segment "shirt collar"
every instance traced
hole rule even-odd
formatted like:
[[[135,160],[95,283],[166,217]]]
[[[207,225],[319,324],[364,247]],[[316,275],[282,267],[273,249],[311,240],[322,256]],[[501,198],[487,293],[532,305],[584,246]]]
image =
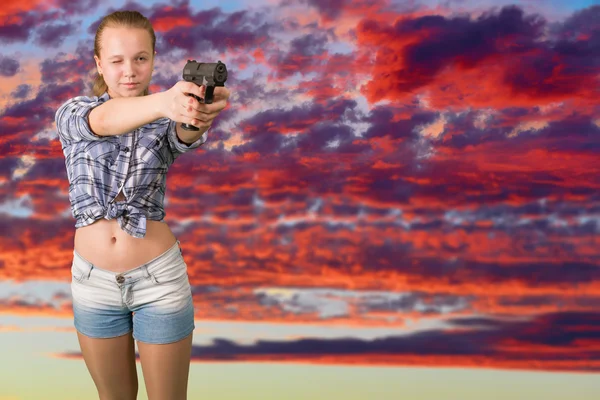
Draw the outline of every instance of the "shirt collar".
[[[106,101],[110,99],[110,97],[107,91],[105,93],[98,97],[98,100]]]

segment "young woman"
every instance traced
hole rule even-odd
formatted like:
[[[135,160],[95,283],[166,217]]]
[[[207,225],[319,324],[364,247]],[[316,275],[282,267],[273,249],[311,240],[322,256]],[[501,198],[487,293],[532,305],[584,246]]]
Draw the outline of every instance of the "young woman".
[[[56,111],[56,125],[65,158],[72,215],[76,219],[71,284],[73,300],[74,323],[84,360],[102,400],[119,399],[135,399],[138,391],[134,338],[137,342],[144,380],[150,400],[177,400],[186,399],[194,320],[194,309],[186,265],[177,239],[163,219],[165,215],[163,203],[168,168],[180,154],[197,148],[205,142],[208,129],[213,121],[226,106],[230,93],[226,87],[216,87],[212,104],[201,103],[188,94],[204,97],[204,89],[190,82],[180,81],[165,92],[148,94],[155,56],[155,34],[149,20],[137,12],[122,11],[110,14],[101,21],[95,36],[94,57],[98,72],[91,97],[79,96],[69,100]],[[181,123],[195,125],[200,131],[182,130]]]

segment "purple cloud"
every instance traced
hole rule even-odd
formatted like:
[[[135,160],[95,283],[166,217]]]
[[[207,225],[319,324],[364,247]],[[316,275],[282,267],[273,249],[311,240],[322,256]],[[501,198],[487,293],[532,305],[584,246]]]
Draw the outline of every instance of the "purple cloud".
[[[487,329],[460,331],[433,330],[402,336],[383,337],[371,340],[348,338],[327,339],[315,338],[307,338],[289,341],[276,341],[260,340],[252,344],[242,345],[226,339],[215,339],[211,345],[193,346],[193,358],[200,360],[242,361],[256,356],[271,359],[298,360],[311,359],[317,361],[323,356],[343,363],[346,356],[361,356],[368,365],[370,355],[387,356],[393,361],[397,356],[483,356],[496,361],[499,366],[510,364],[517,365],[528,362],[541,364],[542,368],[552,369],[556,368],[569,370],[600,371],[596,365],[600,359],[600,355],[592,349],[572,348],[572,351],[566,351],[580,340],[597,342],[600,337],[600,315],[596,313],[565,312],[541,315],[529,321],[505,321],[488,318],[456,319],[449,322],[459,327],[483,327]],[[528,351],[531,346],[544,346],[548,349],[542,353]],[[503,343],[512,343],[513,347],[518,347],[520,351],[503,350]],[[563,367],[556,367],[555,362],[563,362]],[[574,362],[572,366],[568,365],[568,361]],[[397,362],[402,365],[402,357]],[[587,361],[589,366],[581,365]]]
[[[11,94],[12,97],[18,99],[23,99],[27,97],[28,97],[32,90],[32,89],[31,85],[25,84],[20,84]]]
[[[36,30],[36,28],[48,22],[53,22],[61,18],[61,13],[58,11],[41,12],[37,11],[30,11],[28,12],[20,12],[11,16],[14,18],[9,18],[8,21],[0,25],[0,42],[10,43],[23,42],[28,41],[30,37]]]
[[[37,29],[36,34],[35,43],[43,47],[50,48],[56,48],[60,46],[68,36],[74,33],[76,29],[76,25],[67,23],[58,25],[56,24],[47,24]]]
[[[0,76],[10,77],[16,75],[19,69],[20,65],[18,61],[7,57],[0,57]]]

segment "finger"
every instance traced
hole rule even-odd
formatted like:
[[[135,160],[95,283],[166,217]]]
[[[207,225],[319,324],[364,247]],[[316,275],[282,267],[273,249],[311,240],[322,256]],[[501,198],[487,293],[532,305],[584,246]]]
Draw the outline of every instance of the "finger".
[[[194,112],[190,117],[194,118],[204,123],[212,121],[216,116],[218,114],[212,113]]]
[[[197,117],[198,118],[202,120],[203,122],[207,123],[211,123],[218,115],[218,113],[211,113],[207,114],[204,114]]]
[[[224,110],[227,105],[227,101],[225,100],[219,100],[211,104],[202,105],[204,106],[200,108],[210,113],[217,113],[217,114]]]
[[[213,106],[217,103],[206,104],[190,96],[187,96],[182,103],[179,104],[188,111],[190,106],[194,111],[202,112],[212,112],[218,109]]]
[[[189,94],[185,94],[183,98],[177,100],[177,102],[186,107],[189,105],[193,106],[197,110],[200,103],[201,105],[203,101],[203,98],[199,97],[194,93],[187,93]]]
[[[214,91],[215,94],[218,94],[222,96],[229,94],[229,90],[227,87],[223,86],[215,86]]]
[[[206,113],[217,113],[223,110],[227,105],[227,101],[225,100],[219,100],[210,104],[200,103],[198,108],[197,109],[198,111]]]
[[[194,97],[188,96],[186,99],[185,103],[181,105],[186,109],[190,109],[198,111],[202,110],[201,109],[201,103],[196,99]]]
[[[182,93],[183,92],[187,94],[194,94],[202,98],[201,93],[201,87],[194,83],[193,82],[183,81],[184,82],[181,86]]]
[[[202,102],[204,95],[199,86],[191,82],[181,81],[179,88],[181,92],[176,100],[178,102],[181,104],[192,104],[189,99],[193,99],[197,101],[196,97],[200,98]],[[179,96],[185,96],[182,98]]]
[[[208,126],[207,122],[200,120],[196,118],[183,115],[181,115],[179,119],[180,119],[180,122],[189,124],[195,126],[199,128],[203,127]]]
[[[216,118],[220,112],[216,111],[218,112],[194,112],[191,116],[201,121],[206,122],[210,122]]]
[[[200,117],[205,118],[205,115],[212,113],[206,109],[206,105],[199,103],[194,99],[194,105],[190,104],[183,104],[180,112],[184,115],[191,117]]]
[[[229,98],[230,94],[230,92],[228,88],[221,86],[217,86],[219,87],[215,87],[214,94],[214,98],[217,99],[221,99],[226,100]]]
[[[194,110],[189,104],[186,108],[185,105],[180,111],[180,115],[185,118],[194,119],[202,123],[210,123],[218,114],[218,112],[210,112]]]
[[[196,125],[199,121],[197,120],[192,116],[182,113],[178,113],[176,117],[175,121],[180,123],[192,125],[196,126]]]
[[[205,93],[205,89],[203,85],[198,85],[194,83],[190,82],[189,93],[193,94],[199,97],[200,98],[204,99]]]

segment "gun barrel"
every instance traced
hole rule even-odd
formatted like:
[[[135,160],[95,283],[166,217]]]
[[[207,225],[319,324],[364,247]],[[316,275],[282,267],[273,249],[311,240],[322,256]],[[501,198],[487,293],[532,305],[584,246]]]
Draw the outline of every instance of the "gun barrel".
[[[201,85],[206,81],[212,83],[216,86],[224,86],[228,76],[226,65],[219,60],[217,63],[203,63],[192,60],[188,60],[188,61],[184,68],[183,75],[183,79],[187,81],[191,81]]]

